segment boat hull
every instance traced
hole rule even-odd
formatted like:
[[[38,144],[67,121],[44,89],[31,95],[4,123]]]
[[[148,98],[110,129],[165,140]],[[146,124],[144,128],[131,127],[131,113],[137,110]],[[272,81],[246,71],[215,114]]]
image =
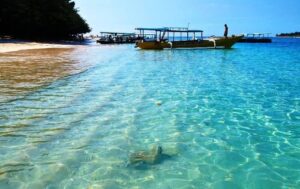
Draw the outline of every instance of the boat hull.
[[[179,41],[168,42],[166,41],[137,41],[136,46],[142,49],[163,50],[161,49],[172,48],[224,48],[228,49],[232,47],[236,42],[242,38],[242,36],[236,36],[238,37],[218,38],[212,38],[205,40],[199,40]]]
[[[142,49],[155,50],[163,50],[165,48],[171,48],[171,44],[167,42],[163,41],[145,41],[141,40],[143,41],[137,41],[136,43],[136,47],[138,47]]]

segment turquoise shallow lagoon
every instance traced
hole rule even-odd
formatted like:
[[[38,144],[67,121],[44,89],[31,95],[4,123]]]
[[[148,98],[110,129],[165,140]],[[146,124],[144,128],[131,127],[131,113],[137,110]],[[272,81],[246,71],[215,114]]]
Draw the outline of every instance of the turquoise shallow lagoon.
[[[273,44],[236,44],[232,50],[175,50],[151,51],[135,50],[132,45],[118,46],[91,46],[69,52],[76,65],[66,67],[75,71],[21,94],[17,93],[13,99],[1,98],[0,105],[0,188],[31,188],[102,188],[106,189],[135,188],[189,189],[194,188],[273,188],[300,188],[300,39],[275,39]],[[155,164],[130,165],[129,155],[137,151],[150,149],[155,145],[161,145],[166,155]],[[0,96],[8,93],[5,87],[0,89]],[[38,71],[47,73],[47,67]]]

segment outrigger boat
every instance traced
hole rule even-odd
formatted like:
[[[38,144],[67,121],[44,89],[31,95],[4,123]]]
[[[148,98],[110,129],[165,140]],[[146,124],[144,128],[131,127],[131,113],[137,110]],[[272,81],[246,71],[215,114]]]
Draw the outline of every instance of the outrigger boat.
[[[130,33],[112,32],[100,32],[101,36],[100,35],[100,39],[97,40],[97,43],[104,44],[127,44],[134,43],[138,40],[142,39],[143,38],[139,38],[135,33]]]
[[[204,39],[202,30],[191,30],[187,28],[162,27],[164,28],[135,28],[139,31],[139,35],[143,39],[136,42],[136,47],[143,49],[153,49],[160,50],[168,48],[224,48],[228,49],[232,47],[236,42],[240,40],[243,36],[221,37],[212,37]],[[151,38],[145,37],[150,34],[144,32],[152,32],[154,37],[155,38]]]
[[[252,33],[250,34],[246,34],[244,38],[241,39],[237,42],[250,43],[271,43],[272,41],[273,40],[269,37],[270,33]]]

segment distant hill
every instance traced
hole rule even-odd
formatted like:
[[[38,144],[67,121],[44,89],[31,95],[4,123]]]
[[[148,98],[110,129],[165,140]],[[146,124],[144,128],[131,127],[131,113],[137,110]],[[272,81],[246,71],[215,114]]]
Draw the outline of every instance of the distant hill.
[[[295,32],[293,33],[284,33],[278,34],[275,36],[280,37],[300,37],[300,32]]]
[[[68,39],[73,37],[79,34],[90,32],[90,28],[84,19],[80,16],[75,8],[75,3],[70,0],[1,0],[0,7],[0,36],[11,36],[16,38],[29,39],[54,40],[63,39]]]

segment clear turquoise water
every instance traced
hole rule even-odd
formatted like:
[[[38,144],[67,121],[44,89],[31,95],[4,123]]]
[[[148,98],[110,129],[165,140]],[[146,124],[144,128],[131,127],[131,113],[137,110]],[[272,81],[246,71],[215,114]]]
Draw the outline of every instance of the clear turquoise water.
[[[123,188],[259,188],[300,188],[300,39],[275,39],[273,44],[236,44],[232,50],[178,50],[148,51],[136,50],[131,46],[91,46],[85,51],[75,51],[74,57],[91,66],[85,71],[59,79],[47,85],[32,91],[26,95],[10,101],[0,102],[0,188],[104,188],[108,189]],[[156,164],[133,166],[128,161],[130,154],[137,151],[150,149],[154,145],[161,145],[165,154],[169,155]]]

